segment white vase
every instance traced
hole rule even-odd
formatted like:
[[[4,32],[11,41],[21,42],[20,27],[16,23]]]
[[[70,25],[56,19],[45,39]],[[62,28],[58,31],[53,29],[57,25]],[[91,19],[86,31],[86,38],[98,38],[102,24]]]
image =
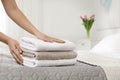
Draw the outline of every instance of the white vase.
[[[77,44],[77,49],[82,50],[90,50],[91,48],[91,40],[86,38],[87,39],[80,39]]]

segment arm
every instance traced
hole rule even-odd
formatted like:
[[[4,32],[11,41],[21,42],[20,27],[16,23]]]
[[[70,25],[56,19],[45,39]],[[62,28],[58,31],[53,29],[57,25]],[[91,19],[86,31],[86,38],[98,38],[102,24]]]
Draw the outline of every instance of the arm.
[[[61,43],[62,42],[63,44],[64,41],[54,38],[48,36],[44,34],[37,30],[34,26],[24,15],[17,6],[15,0],[2,0],[2,2],[6,12],[11,19],[22,28],[24,29],[30,33],[34,35],[38,38],[44,40],[45,41],[52,42],[56,41],[54,42],[60,42]]]
[[[8,45],[11,53],[12,55],[19,64],[22,64],[23,62],[23,61],[19,53],[21,53],[22,50],[20,49],[19,44],[17,41],[7,36],[0,32],[0,41],[1,41]]]
[[[16,4],[15,0],[2,0],[2,2],[6,12],[11,19],[17,24],[24,29],[32,34],[36,35],[36,34],[40,32],[32,25],[30,21],[28,21],[28,20],[19,9]]]

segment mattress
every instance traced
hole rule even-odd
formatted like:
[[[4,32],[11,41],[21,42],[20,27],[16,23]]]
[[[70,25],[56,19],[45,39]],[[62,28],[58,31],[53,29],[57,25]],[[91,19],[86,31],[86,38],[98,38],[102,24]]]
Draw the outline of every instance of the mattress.
[[[83,61],[89,64],[101,66],[105,72],[106,75],[108,80],[120,80],[120,59],[118,59],[110,57],[104,56],[99,54],[91,53],[88,51],[77,51],[78,55],[77,60]]]
[[[75,64],[76,65],[67,66],[63,66],[47,67],[36,67],[32,68],[20,65],[19,65],[15,62],[13,58],[9,57],[8,56],[4,54],[0,54],[0,80],[107,80],[106,75],[103,69],[99,66],[88,64],[85,63],[80,61]]]

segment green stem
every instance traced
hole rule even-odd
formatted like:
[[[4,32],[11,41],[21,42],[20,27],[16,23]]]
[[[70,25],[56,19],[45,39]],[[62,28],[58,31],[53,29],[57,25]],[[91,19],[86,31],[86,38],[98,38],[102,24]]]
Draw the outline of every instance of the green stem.
[[[90,31],[86,31],[86,35],[89,40],[90,37]]]

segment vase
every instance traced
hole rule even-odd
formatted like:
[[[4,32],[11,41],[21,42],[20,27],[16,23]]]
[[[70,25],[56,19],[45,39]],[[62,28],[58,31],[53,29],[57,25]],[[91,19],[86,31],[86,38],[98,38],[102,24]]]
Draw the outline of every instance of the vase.
[[[87,31],[86,29],[86,35],[87,39],[90,39],[90,31]]]
[[[84,39],[80,39],[77,44],[77,48],[80,50],[90,50],[91,48],[91,42],[90,38],[86,38]]]

